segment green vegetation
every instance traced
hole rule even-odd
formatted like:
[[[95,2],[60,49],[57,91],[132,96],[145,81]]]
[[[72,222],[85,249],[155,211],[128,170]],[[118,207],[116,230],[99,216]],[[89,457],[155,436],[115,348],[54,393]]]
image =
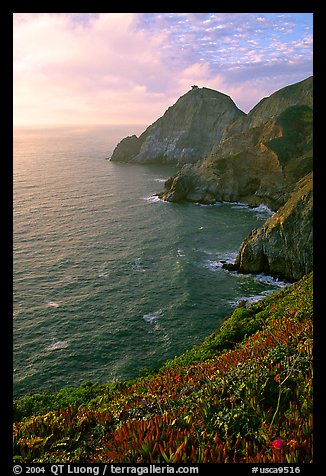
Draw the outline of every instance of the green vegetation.
[[[313,278],[311,273],[292,285],[248,307],[238,307],[224,322],[217,331],[200,345],[183,355],[168,362],[160,370],[132,381],[107,385],[85,384],[78,388],[64,390],[54,395],[47,394],[26,396],[15,400],[14,449],[15,461],[32,463],[55,462],[193,463],[207,462],[312,463],[312,346]]]
[[[238,153],[234,154],[229,154],[228,156],[219,158],[218,159],[211,162],[211,166],[214,172],[215,172],[219,175],[224,173],[229,169],[231,161],[235,161],[239,156],[241,154]]]
[[[294,157],[287,162],[285,170],[286,170],[286,173],[293,177],[296,181],[308,174],[313,170],[313,157],[311,156],[302,156],[304,157],[296,158]]]
[[[277,118],[277,123],[282,129],[282,137],[277,137],[267,142],[266,145],[276,153],[281,161],[285,164],[291,157],[301,155],[304,150],[309,150],[312,145],[312,132],[313,112],[311,108],[305,105],[296,105],[288,108]]]

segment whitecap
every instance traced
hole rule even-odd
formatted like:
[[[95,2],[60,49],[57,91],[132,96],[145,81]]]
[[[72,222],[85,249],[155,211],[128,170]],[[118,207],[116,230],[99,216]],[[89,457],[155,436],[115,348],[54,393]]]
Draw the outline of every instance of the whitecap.
[[[208,259],[204,260],[203,265],[203,267],[208,268],[214,271],[219,268],[223,268],[223,266],[227,263],[234,263],[235,260],[238,253],[237,251],[233,251],[231,252],[227,252],[219,256],[216,256],[216,259]],[[213,253],[206,252],[206,254],[214,255],[213,254]],[[205,252],[203,249],[202,251]]]
[[[274,213],[268,206],[263,203],[262,203],[257,207],[252,208],[253,211],[260,213],[262,213],[270,215],[270,216],[274,214]]]
[[[155,323],[157,320],[162,314],[162,310],[161,309],[157,311],[156,311],[143,315],[143,319],[147,322],[151,323]]]
[[[208,203],[194,202],[193,201],[194,205],[202,207],[213,207],[220,206],[221,204],[221,202]]]
[[[46,348],[45,350],[49,351],[53,351],[62,349],[67,348],[69,344],[68,343],[67,341],[62,341],[53,339],[53,340],[52,344],[47,347]]]
[[[263,291],[256,295],[244,296],[238,298],[234,301],[228,301],[233,306],[238,306],[242,302],[244,302],[246,307],[247,307],[253,303],[258,301],[271,294],[275,292],[276,288],[283,288],[291,285],[291,283],[283,281],[277,278],[273,277],[269,275],[262,274],[254,275],[250,273],[248,274],[236,274],[236,276],[241,277],[250,277],[254,278],[256,282],[261,283],[259,284],[270,286],[270,288]]]
[[[205,260],[203,263],[203,267],[206,268],[210,269],[210,270],[214,271],[218,268],[221,268],[222,265],[221,262],[214,260]]]
[[[244,303],[245,307],[249,307],[252,304],[259,301],[265,297],[273,293],[275,291],[273,290],[268,290],[258,294],[244,297],[244,296],[239,298],[234,301],[229,301],[229,305],[230,304],[235,307],[239,305],[240,303]]]
[[[157,202],[170,203],[168,202],[167,202],[162,199],[156,195],[152,195],[150,196],[142,198],[144,199],[144,200],[149,202],[152,203],[159,203]]]
[[[277,278],[273,277],[269,275],[262,274],[258,274],[257,276],[256,274],[256,280],[261,283],[264,284],[265,284],[282,288],[290,285],[291,283],[283,281]]]
[[[165,183],[167,179],[163,178],[155,178],[154,181],[160,183]]]
[[[52,307],[57,308],[60,306],[59,303],[58,303],[54,301],[49,301],[47,304],[48,307]]]
[[[131,267],[134,271],[141,272],[145,272],[145,270],[142,265],[141,258],[137,258],[131,266]]]
[[[98,276],[100,278],[106,278],[108,277],[110,273],[108,269],[107,271],[108,261],[105,261],[102,265],[99,271]]]
[[[241,202],[222,202],[228,204],[229,204],[233,207],[231,208],[245,208],[247,209],[251,208],[246,204]]]
[[[223,268],[224,265],[228,263],[234,263],[236,259],[238,252],[237,250],[226,252],[219,255],[212,251],[201,248],[197,248],[192,251],[202,253],[211,257],[209,259],[205,259],[201,262],[200,266],[215,271],[218,269]]]
[[[257,213],[260,214],[266,215],[266,214],[270,216],[274,214],[274,213],[268,206],[263,203],[256,207],[251,207],[247,204],[242,202],[227,202],[223,201],[222,203],[231,205],[232,208],[243,208]]]
[[[219,255],[219,259],[222,265],[226,263],[232,263],[235,261],[238,254],[238,250],[234,250],[232,251],[223,253],[220,257]]]
[[[186,256],[185,255],[184,251],[183,250],[179,248],[178,250],[177,248],[177,256],[182,257]]]

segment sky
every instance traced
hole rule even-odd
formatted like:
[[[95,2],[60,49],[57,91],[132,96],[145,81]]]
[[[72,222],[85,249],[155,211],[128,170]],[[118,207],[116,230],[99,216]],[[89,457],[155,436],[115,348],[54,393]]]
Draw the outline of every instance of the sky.
[[[103,124],[114,125],[140,124],[149,125],[164,114],[166,109],[173,104],[194,85],[211,88],[229,95],[240,109],[247,113],[260,100],[283,87],[313,75],[313,13],[13,13],[13,117],[15,126]]]

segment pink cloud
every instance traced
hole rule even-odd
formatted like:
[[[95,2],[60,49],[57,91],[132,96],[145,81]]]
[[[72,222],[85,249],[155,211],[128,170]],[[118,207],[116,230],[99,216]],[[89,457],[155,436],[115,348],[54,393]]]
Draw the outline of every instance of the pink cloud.
[[[164,113],[166,109],[195,84],[216,89],[231,96],[238,106],[246,112],[276,87],[275,76],[279,78],[280,87],[284,85],[284,78],[290,78],[290,83],[304,78],[308,63],[297,61],[298,56],[291,52],[292,62],[276,57],[269,50],[270,60],[264,62],[264,52],[257,37],[241,44],[231,31],[236,25],[239,36],[244,19],[232,14],[213,14],[209,17],[205,14],[166,14],[157,15],[132,13],[71,14],[26,13],[14,15],[14,120],[16,124],[24,123],[117,124],[150,124]],[[307,35],[288,44],[288,48],[311,47],[311,35]],[[223,41],[209,35],[212,21],[217,32],[226,22],[230,31],[223,34]],[[273,44],[283,44],[276,36]],[[302,77],[294,77],[294,71],[294,67]],[[247,24],[248,32],[256,25]]]
[[[14,117],[18,123],[26,121],[35,122],[59,121],[68,122],[100,123],[105,121],[110,123],[148,121],[154,120],[157,113],[151,112],[148,103],[156,110],[168,106],[166,96],[158,90],[151,90],[150,85],[158,78],[169,83],[169,74],[160,56],[159,49],[164,43],[164,32],[154,36],[134,28],[135,14],[126,14],[102,14],[87,26],[71,24],[71,18],[66,14],[54,15],[48,14],[32,15],[23,21],[19,17],[14,26]]]

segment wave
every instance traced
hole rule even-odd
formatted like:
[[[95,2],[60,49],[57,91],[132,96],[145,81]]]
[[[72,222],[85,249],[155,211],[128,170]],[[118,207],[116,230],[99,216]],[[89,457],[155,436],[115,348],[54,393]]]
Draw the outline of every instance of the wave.
[[[277,278],[261,273],[261,274],[256,275],[256,280],[261,283],[278,287],[282,288],[291,285],[291,283],[283,281]]]
[[[229,301],[230,302],[228,303],[232,305],[232,307],[237,307],[240,303],[244,303],[245,307],[249,307],[252,304],[259,301],[265,297],[273,293],[275,291],[272,289],[270,290],[266,290],[259,294],[257,294],[249,296],[244,296],[240,297],[235,300]]]
[[[142,265],[141,258],[137,258],[131,266],[131,267],[134,271],[141,272],[145,272],[145,270]]]
[[[250,210],[252,210],[259,213],[266,213],[270,215],[273,215],[274,213],[268,206],[263,203],[262,203],[257,207],[255,207]]]
[[[238,306],[242,302],[244,302],[246,307],[250,306],[253,303],[258,301],[271,294],[275,292],[275,288],[282,288],[287,287],[291,285],[291,283],[283,281],[277,278],[273,277],[269,275],[262,274],[254,275],[249,273],[244,275],[240,274],[236,274],[237,276],[242,277],[248,277],[250,276],[254,278],[256,282],[261,283],[259,284],[270,286],[270,289],[266,289],[263,291],[257,294],[246,296],[242,296],[233,301],[228,302],[233,306]]]
[[[171,343],[170,337],[166,331],[165,327],[159,322],[159,318],[163,315],[163,309],[159,309],[159,310],[143,315],[143,320],[149,323],[152,327],[155,332],[158,332],[161,336],[164,346],[169,347]]]
[[[242,202],[234,201],[222,201],[220,202],[226,205],[230,205],[233,208],[245,208],[249,209],[250,207],[246,204]]]
[[[217,207],[221,206],[222,202],[223,204],[224,202],[217,201],[213,203],[205,203],[197,202],[193,202],[194,204],[195,205],[203,207]],[[227,203],[226,201],[225,203]]]
[[[219,261],[211,260],[205,260],[202,266],[211,270],[214,271],[222,266]]]
[[[171,203],[169,202],[168,202],[160,198],[156,195],[150,195],[152,196],[144,197],[143,196],[143,200],[147,201],[151,203],[157,203],[161,202],[166,203]]]
[[[62,341],[53,339],[53,340],[52,344],[46,347],[45,350],[48,351],[53,351],[63,349],[68,347],[69,345],[67,341]]]
[[[147,322],[153,324],[151,323],[155,323],[157,320],[162,314],[163,313],[162,309],[158,309],[160,310],[156,311],[143,315],[143,319]]]
[[[222,201],[223,204],[231,205],[232,208],[243,208],[260,214],[269,215],[273,215],[274,213],[268,206],[263,203],[256,207],[251,207],[247,204],[242,202],[236,202],[238,201],[230,202]]]
[[[219,258],[219,261],[221,264],[222,265],[226,263],[233,263],[235,260],[238,254],[238,250],[234,250],[232,251],[226,252],[222,254]]]
[[[110,272],[106,269],[108,264],[108,261],[105,261],[101,267],[99,271],[98,276],[100,278],[105,278],[109,277]]]
[[[223,265],[227,263],[234,263],[235,260],[238,253],[237,249],[234,251],[226,252],[221,255],[217,256],[215,256],[215,259],[205,259],[202,263],[203,268],[208,268],[214,271],[218,269],[223,268]],[[207,250],[206,250],[201,249],[197,251],[201,251],[207,255],[213,255],[214,253]]]

